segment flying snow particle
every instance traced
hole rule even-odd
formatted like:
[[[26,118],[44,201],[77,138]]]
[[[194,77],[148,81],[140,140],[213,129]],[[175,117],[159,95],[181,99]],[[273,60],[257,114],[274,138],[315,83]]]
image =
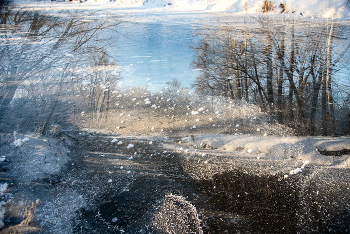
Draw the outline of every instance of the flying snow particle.
[[[30,140],[28,137],[26,137],[20,141],[25,142],[26,142]]]
[[[302,169],[301,168],[297,168],[295,169],[290,171],[289,173],[290,175],[294,175],[302,172]]]
[[[119,218],[115,217],[112,219],[112,223],[113,221],[114,223],[118,221],[118,219]]]
[[[19,147],[23,144],[22,143],[21,139],[16,139],[13,143],[13,144],[15,147]]]
[[[200,113],[197,111],[191,111],[191,114],[194,115],[198,115]]]
[[[117,142],[118,141],[115,137],[111,142],[112,143]]]
[[[198,112],[202,112],[206,110],[206,108],[202,108],[204,107],[200,108],[199,107]]]
[[[149,98],[145,98],[147,99],[144,99],[144,101],[146,105],[151,104],[151,102]]]
[[[109,178],[108,183],[112,183],[112,179],[110,179]]]
[[[120,145],[123,144],[123,141],[120,141],[116,144]]]
[[[153,141],[150,141],[149,144],[152,145],[153,143]]]
[[[130,149],[134,147],[134,144],[128,144],[127,149]]]

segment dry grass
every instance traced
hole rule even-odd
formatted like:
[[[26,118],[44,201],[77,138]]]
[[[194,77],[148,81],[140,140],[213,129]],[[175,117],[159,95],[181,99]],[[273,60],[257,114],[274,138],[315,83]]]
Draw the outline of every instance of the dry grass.
[[[76,125],[83,129],[101,129],[114,134],[127,135],[164,135],[173,136],[195,134],[259,134],[263,133],[280,135],[287,134],[293,134],[293,131],[285,126],[279,125],[272,121],[270,116],[260,110],[258,106],[238,101],[227,100],[219,97],[206,97],[181,93],[170,94],[161,92],[153,94],[146,90],[138,88],[134,88],[114,93],[111,99],[109,111],[97,112],[82,112],[71,117],[71,121]]]

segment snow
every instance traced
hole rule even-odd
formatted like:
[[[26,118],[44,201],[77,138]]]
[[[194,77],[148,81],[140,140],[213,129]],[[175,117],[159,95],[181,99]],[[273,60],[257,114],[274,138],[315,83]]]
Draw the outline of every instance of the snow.
[[[134,144],[128,144],[127,149],[130,149],[134,147]]]
[[[294,169],[289,172],[290,175],[294,175],[302,172],[302,168],[303,170],[308,163],[309,165],[309,161],[307,160],[305,160],[302,166],[299,168]],[[286,179],[286,176],[285,177]]]
[[[178,144],[164,144],[165,148],[171,149],[184,155],[185,160],[189,165],[189,173],[196,179],[210,178],[215,174],[236,168],[245,168],[254,171],[259,174],[268,174],[284,173],[285,178],[300,173],[304,170],[306,165],[311,165],[334,168],[350,168],[350,155],[347,151],[343,156],[330,156],[322,155],[318,148],[325,145],[327,150],[341,150],[348,147],[350,143],[350,137],[302,137],[290,136],[286,137],[278,136],[250,135],[193,135],[186,137],[182,137]],[[205,169],[202,168],[201,163],[208,165]],[[192,169],[196,167],[198,171]]]
[[[327,139],[321,140],[316,144],[316,148],[320,151],[335,151],[350,150],[350,141],[347,139],[349,138],[325,138]]]
[[[243,14],[258,14],[262,12],[263,0],[205,0],[207,1],[199,0],[125,0],[114,1],[104,0],[88,0],[82,3],[77,2],[63,3],[51,3],[52,7],[77,9],[111,9],[124,11],[141,12],[221,12]],[[284,2],[285,8],[285,12],[290,13],[292,12],[296,15],[309,17],[336,18],[346,18],[350,16],[350,4],[348,0],[315,0],[311,1],[299,0],[288,0],[284,1],[276,0],[271,0],[271,1],[275,8],[273,12],[269,12],[269,14],[280,14],[281,10],[280,4]],[[41,4],[47,7],[47,4],[43,3]],[[40,2],[36,4],[40,7]]]
[[[0,205],[0,227],[1,229],[4,225],[4,221],[5,215],[4,215],[6,210],[5,207],[4,207],[7,202],[3,200],[6,200],[5,193],[8,187],[8,183],[2,183],[4,184],[0,184],[0,200],[1,198]]]
[[[19,147],[24,143],[28,141],[30,140],[28,139],[30,138],[26,137],[22,139],[16,139],[16,134],[14,134],[15,139],[13,143],[13,144],[15,147]]]
[[[4,149],[2,157],[8,159],[10,164],[9,167],[13,169],[8,173],[18,175],[18,181],[25,183],[30,182],[48,175],[58,173],[62,167],[68,160],[68,156],[69,150],[59,143],[60,142],[56,139],[41,137],[31,134],[27,135],[24,137],[19,137],[14,133],[15,139],[11,146],[18,149],[5,151],[5,147]],[[17,161],[21,161],[20,165]]]
[[[110,142],[113,143],[118,141],[119,140],[115,138]]]
[[[159,12],[163,13],[184,12],[191,12],[195,13],[202,12],[206,13],[213,12],[220,12],[240,14],[261,14],[264,0],[119,0],[115,1],[105,0],[88,0],[80,4],[79,1],[67,2],[63,3],[59,2],[51,2],[49,6],[53,9],[98,9],[128,12]],[[268,14],[280,14],[281,10],[280,3],[284,4],[286,13],[294,13],[295,15],[307,17],[336,18],[346,18],[350,17],[350,4],[348,0],[315,0],[311,1],[299,0],[270,0],[274,6],[274,10]],[[48,7],[47,2],[38,3],[32,4],[36,7]],[[24,0],[18,0],[17,4],[28,4],[28,2]],[[70,56],[70,53],[65,56]]]

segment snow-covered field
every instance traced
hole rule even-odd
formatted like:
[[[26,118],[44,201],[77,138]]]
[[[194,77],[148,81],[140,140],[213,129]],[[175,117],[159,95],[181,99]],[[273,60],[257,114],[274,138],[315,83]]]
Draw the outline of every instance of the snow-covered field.
[[[242,13],[255,14],[262,12],[263,4],[264,0],[118,0],[114,1],[108,0],[88,0],[83,2],[76,1],[64,3],[52,4],[51,2],[35,3],[30,3],[34,6],[64,9],[62,8],[97,9],[107,9],[120,10],[126,12],[169,12],[226,12],[242,14]],[[272,13],[280,13],[282,9],[280,5],[284,4],[285,12],[301,15],[308,17],[342,18],[346,18],[350,16],[350,6],[348,0],[318,0],[314,1],[294,0],[285,0],[281,1],[277,0],[269,0],[272,4]],[[29,1],[23,1],[26,5]]]

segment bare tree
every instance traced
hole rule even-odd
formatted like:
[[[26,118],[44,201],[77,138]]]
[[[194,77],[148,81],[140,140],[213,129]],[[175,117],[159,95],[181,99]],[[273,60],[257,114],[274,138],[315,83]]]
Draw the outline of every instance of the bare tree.
[[[333,135],[336,121],[333,90],[335,66],[339,60],[332,57],[344,57],[350,46],[348,41],[342,42],[346,37],[341,36],[345,28],[341,23],[335,26],[333,22],[329,24],[319,21],[296,20],[283,18],[283,22],[277,21],[267,17],[260,17],[257,21],[261,27],[242,28],[238,26],[233,27],[222,25],[214,29],[204,31],[202,38],[194,48],[198,55],[193,63],[194,67],[200,68],[201,74],[195,82],[194,87],[203,94],[220,95],[240,100],[245,95],[249,95],[249,101],[261,105],[264,110],[267,103],[271,113],[275,113],[279,122],[289,125],[298,130],[299,134],[320,134],[317,130],[321,128],[324,135]],[[335,44],[343,44],[342,48],[337,50],[333,48]],[[322,121],[315,123],[316,116],[321,116]]]
[[[29,78],[39,77],[43,75],[54,68],[65,66],[64,63],[70,62],[67,56],[78,56],[83,50],[88,51],[98,43],[100,47],[103,47],[103,42],[97,33],[107,29],[111,29],[120,22],[113,22],[106,20],[97,20],[85,21],[76,16],[84,12],[61,12],[61,14],[68,14],[67,18],[59,15],[55,16],[48,15],[37,11],[31,11],[24,9],[15,10],[8,8],[4,14],[7,14],[6,23],[1,26],[3,31],[2,38],[4,42],[0,49],[1,71],[1,78],[2,90],[0,98],[0,121],[2,120],[8,106],[13,98],[18,87],[23,81]],[[93,16],[92,12],[85,16]]]

